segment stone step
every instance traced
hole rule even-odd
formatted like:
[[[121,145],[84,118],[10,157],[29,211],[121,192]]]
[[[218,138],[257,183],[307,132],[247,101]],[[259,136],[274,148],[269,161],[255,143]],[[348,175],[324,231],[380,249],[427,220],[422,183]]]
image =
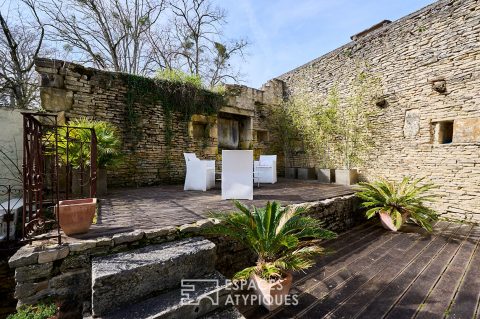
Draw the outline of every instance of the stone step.
[[[204,316],[199,319],[246,319],[236,307],[232,306],[224,309],[219,309]]]
[[[210,241],[200,237],[195,237],[146,247],[130,251],[102,257],[97,257],[92,260],[92,314],[96,317],[113,311],[127,305],[138,302],[157,292],[180,287],[182,279],[191,278],[201,278],[214,272],[215,262],[215,245]]]
[[[102,319],[167,319],[179,318],[183,319],[208,318],[203,316],[210,314],[214,316],[216,311],[223,311],[226,299],[229,293],[228,284],[223,276],[217,272],[215,272],[193,281],[186,281],[183,288],[177,288],[126,307],[99,317]],[[229,317],[217,317],[220,318],[231,318]],[[192,285],[191,290],[188,286]],[[231,309],[225,309],[233,312]]]

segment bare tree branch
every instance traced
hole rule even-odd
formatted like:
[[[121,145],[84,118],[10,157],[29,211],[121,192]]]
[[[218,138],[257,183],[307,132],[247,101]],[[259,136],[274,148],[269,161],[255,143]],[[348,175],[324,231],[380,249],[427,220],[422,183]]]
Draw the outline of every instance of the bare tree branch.
[[[33,106],[38,94],[33,72],[34,59],[38,56],[42,47],[45,31],[44,27],[37,13],[35,0],[22,0],[21,3],[29,9],[34,19],[34,29],[30,28],[28,24],[31,21],[21,16],[15,21],[9,22],[0,12],[0,24],[1,28],[0,45],[0,94],[2,101],[10,100],[10,106],[24,109]]]

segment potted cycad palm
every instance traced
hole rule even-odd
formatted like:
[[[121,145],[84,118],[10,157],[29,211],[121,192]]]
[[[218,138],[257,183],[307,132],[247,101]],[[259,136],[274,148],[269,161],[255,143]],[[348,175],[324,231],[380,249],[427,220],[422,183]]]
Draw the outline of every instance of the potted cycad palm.
[[[261,303],[270,311],[282,305],[286,300],[292,281],[291,272],[307,269],[315,264],[314,257],[323,251],[319,244],[319,240],[334,238],[336,234],[323,228],[320,221],[304,215],[302,209],[293,209],[283,208],[276,202],[268,202],[265,208],[254,208],[250,209],[236,200],[235,205],[239,210],[230,214],[220,213],[213,213],[212,217],[221,222],[205,231],[210,234],[224,235],[242,243],[256,255],[257,261],[255,265],[247,268],[235,274],[234,279],[239,280],[249,280],[253,281],[255,289]]]
[[[430,232],[433,230],[432,223],[438,219],[437,213],[429,207],[425,206],[425,202],[429,202],[433,201],[433,197],[425,193],[436,187],[433,183],[421,184],[423,178],[411,180],[409,177],[404,177],[400,183],[392,182],[383,179],[369,183],[359,183],[358,190],[356,194],[362,201],[361,206],[367,209],[366,216],[370,219],[378,213],[382,224],[385,228],[394,231],[399,230],[405,222],[409,219],[423,228]]]

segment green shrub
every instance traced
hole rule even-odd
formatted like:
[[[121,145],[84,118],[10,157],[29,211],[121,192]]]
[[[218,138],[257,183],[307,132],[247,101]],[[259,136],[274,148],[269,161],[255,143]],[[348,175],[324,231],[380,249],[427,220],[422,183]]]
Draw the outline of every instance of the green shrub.
[[[55,315],[57,311],[57,306],[53,303],[41,303],[34,306],[27,305],[29,306],[23,306],[14,314],[9,315],[6,319],[47,319]]]
[[[119,133],[117,129],[113,124],[103,121],[90,120],[85,118],[71,120],[67,125],[72,128],[69,128],[68,159],[75,169],[79,167],[83,164],[90,165],[90,146],[91,134],[89,130],[79,129],[75,129],[75,127],[82,128],[94,128],[97,139],[97,162],[98,168],[107,168],[111,169],[117,167],[121,160],[121,143]],[[59,156],[64,164],[67,160],[67,143],[65,138],[67,135],[67,127],[59,127],[58,132],[59,137],[58,150]],[[49,142],[54,143],[54,137],[52,134]]]
[[[174,69],[165,69],[161,70],[158,70],[155,77],[160,80],[165,80],[184,84],[188,84],[199,89],[203,88],[202,79],[198,75],[186,73],[180,70]]]

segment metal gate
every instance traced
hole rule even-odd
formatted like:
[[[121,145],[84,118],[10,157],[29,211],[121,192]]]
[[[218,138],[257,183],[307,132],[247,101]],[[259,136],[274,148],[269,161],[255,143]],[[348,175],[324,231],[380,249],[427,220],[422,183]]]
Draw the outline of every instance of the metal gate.
[[[97,142],[94,128],[63,126],[58,125],[58,118],[56,114],[23,112],[23,123],[24,134],[23,143],[23,222],[22,227],[23,241],[27,241],[56,238],[60,245],[61,237],[59,218],[57,213],[59,200],[82,197],[85,195],[83,189],[88,184],[89,191],[87,195],[94,198],[96,194],[97,158]],[[73,169],[70,155],[72,147],[81,148],[88,147],[87,152],[79,152],[84,158],[76,159],[81,193],[76,195],[72,190],[72,185],[77,185],[77,181],[72,178]],[[89,142],[75,140],[75,130],[89,131]]]

